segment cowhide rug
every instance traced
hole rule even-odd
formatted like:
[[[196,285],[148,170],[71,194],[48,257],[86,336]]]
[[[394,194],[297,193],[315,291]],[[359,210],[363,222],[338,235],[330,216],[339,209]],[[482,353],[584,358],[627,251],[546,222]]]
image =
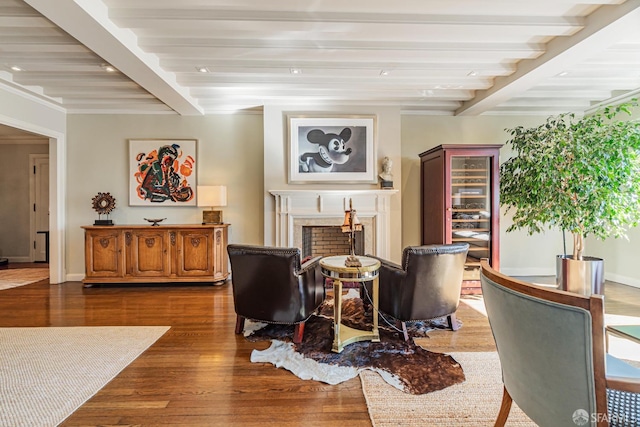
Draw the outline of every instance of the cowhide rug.
[[[461,366],[451,356],[427,351],[410,340],[406,343],[400,333],[380,320],[380,327],[381,342],[362,341],[347,345],[341,353],[335,353],[331,351],[333,339],[333,299],[327,299],[316,315],[312,316],[306,323],[303,342],[297,345],[292,342],[294,325],[258,324],[258,329],[249,333],[246,339],[253,341],[272,340],[271,347],[263,351],[253,350],[251,357],[251,362],[267,362],[289,370],[303,379],[313,379],[331,384],[336,384],[357,376],[360,371],[367,369],[378,372],[385,381],[399,389],[412,394],[422,394],[442,389],[464,381],[465,377]],[[365,312],[361,298],[357,297],[343,298],[343,324],[360,329],[372,329],[372,311],[370,306]],[[425,336],[428,330],[445,327],[445,320],[434,322],[418,322],[408,325],[410,337]]]

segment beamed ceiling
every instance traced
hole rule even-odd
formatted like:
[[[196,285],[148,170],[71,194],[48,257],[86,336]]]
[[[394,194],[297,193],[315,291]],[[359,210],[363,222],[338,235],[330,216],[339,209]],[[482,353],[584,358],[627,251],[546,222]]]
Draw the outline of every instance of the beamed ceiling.
[[[398,106],[403,114],[459,115],[506,114],[548,115],[566,111],[587,112],[603,104],[614,103],[640,93],[640,0],[482,0],[314,0],[0,0],[0,85],[31,94],[65,109],[69,113],[165,113],[195,115],[261,110],[267,104]],[[117,71],[105,71],[108,64]]]

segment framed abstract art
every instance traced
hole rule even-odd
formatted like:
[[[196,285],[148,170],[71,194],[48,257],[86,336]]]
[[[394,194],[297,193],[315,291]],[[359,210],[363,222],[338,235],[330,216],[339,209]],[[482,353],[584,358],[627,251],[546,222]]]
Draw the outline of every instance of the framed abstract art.
[[[129,139],[129,205],[134,206],[196,206],[197,170],[197,140],[189,139],[171,140],[151,139],[147,140]]]

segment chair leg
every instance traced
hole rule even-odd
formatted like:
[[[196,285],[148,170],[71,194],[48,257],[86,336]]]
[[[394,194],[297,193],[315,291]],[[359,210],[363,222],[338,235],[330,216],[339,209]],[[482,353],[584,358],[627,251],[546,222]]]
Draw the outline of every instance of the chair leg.
[[[501,407],[497,418],[495,423],[495,427],[503,427],[505,424],[509,414],[511,407],[512,399],[505,386],[503,393],[503,397]]]
[[[454,331],[458,331],[460,327],[456,317],[456,313],[453,313],[449,315],[448,314],[447,319],[448,327]]]
[[[242,334],[244,328],[245,318],[239,315],[238,314],[236,320],[235,333],[238,334]]]
[[[303,338],[305,324],[306,323],[302,322],[295,325],[293,340],[294,343],[298,344],[302,342]]]
[[[396,320],[396,326],[397,328],[402,330],[403,336],[405,341],[409,341],[409,337],[408,332],[406,325],[406,322],[398,320]]]

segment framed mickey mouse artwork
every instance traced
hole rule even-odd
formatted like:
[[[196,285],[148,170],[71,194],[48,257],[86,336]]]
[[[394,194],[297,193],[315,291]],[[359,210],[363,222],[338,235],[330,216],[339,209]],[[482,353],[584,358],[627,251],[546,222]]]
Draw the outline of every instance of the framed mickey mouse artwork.
[[[376,183],[376,153],[375,148],[376,116],[343,116],[325,117],[289,116],[289,183],[311,183],[315,182],[350,183]]]

